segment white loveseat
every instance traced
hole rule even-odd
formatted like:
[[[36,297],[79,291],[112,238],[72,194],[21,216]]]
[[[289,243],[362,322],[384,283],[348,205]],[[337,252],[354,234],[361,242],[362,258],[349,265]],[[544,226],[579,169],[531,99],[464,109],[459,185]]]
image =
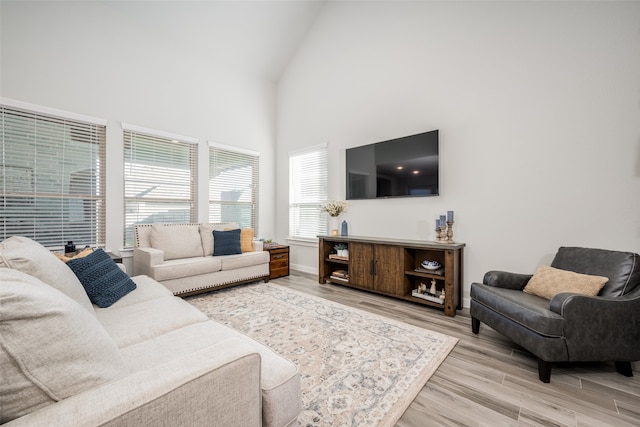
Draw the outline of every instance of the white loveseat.
[[[301,408],[300,376],[295,365],[251,338],[214,321],[149,277],[141,276],[130,278],[120,271],[124,281],[134,280],[127,293],[106,309],[92,304],[85,290],[92,294],[84,279],[82,284],[72,269],[39,244],[24,237],[12,237],[0,243],[0,382],[0,421],[10,426],[160,426],[258,426],[262,425],[281,426],[295,423]]]
[[[147,275],[170,289],[174,295],[184,296],[239,284],[262,280],[269,282],[269,253],[263,250],[261,242],[253,241],[252,231],[246,236],[247,240],[241,242],[242,253],[230,255],[213,256],[215,245],[213,232],[223,232],[239,228],[236,223],[224,223],[220,224],[139,224],[134,227],[134,238],[133,273]],[[241,239],[245,238],[243,229]]]

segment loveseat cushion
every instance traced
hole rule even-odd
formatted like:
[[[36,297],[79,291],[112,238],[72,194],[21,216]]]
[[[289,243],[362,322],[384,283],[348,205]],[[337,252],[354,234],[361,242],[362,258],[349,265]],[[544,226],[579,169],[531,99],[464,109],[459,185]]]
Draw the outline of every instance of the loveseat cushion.
[[[563,317],[549,310],[549,300],[517,290],[500,288],[478,283],[473,283],[471,289],[470,297],[477,303],[481,304],[494,310],[513,321],[527,327],[538,334],[549,337],[563,337]]]
[[[135,289],[136,285],[126,273],[120,269],[107,253],[101,249],[97,249],[85,257],[69,260],[66,265],[71,269],[81,282],[87,293],[92,303],[102,308],[110,306]]]
[[[43,282],[57,289],[78,303],[90,312],[94,313],[93,307],[82,285],[73,272],[50,251],[40,244],[28,238],[19,236],[13,236],[0,243],[0,267],[16,269],[39,279]]]
[[[203,257],[199,257],[171,260],[151,267],[151,274],[155,280],[162,281],[211,273],[220,271],[222,267],[222,260],[213,256]]]
[[[155,224],[151,226],[150,241],[152,247],[163,251],[165,260],[202,256],[203,250],[199,232],[199,228],[197,224],[175,224],[169,225]]]
[[[129,373],[115,343],[102,327],[94,315],[64,294],[34,277],[13,269],[0,268],[0,299],[2,305],[0,315],[0,422],[5,422],[102,384],[125,376]],[[64,265],[52,255],[56,262]]]
[[[221,265],[221,270],[226,271],[249,267],[252,266],[262,264],[269,263],[270,257],[268,250],[261,252],[248,252],[238,255],[232,255],[220,257]]]

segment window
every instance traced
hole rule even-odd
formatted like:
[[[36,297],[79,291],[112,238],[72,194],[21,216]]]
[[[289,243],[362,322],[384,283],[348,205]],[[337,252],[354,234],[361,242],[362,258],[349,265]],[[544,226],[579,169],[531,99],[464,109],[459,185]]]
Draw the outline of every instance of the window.
[[[215,223],[226,222],[237,222],[241,228],[253,228],[255,235],[258,235],[258,210],[259,154],[248,150],[242,150],[209,142],[209,222]]]
[[[289,216],[289,235],[293,238],[315,238],[320,234],[326,234],[327,228],[326,215],[322,214],[320,207],[327,202],[327,150],[325,145],[289,154],[289,161],[290,165]]]
[[[63,247],[66,241],[72,240],[77,246],[105,244],[105,171],[106,121],[3,100],[0,110],[1,163],[0,182],[2,228],[0,232],[0,240],[16,235],[26,236],[52,249]]]
[[[125,246],[133,246],[133,228],[135,224],[150,223],[184,223],[197,222],[196,194],[197,172],[197,140],[191,138],[154,131],[124,124],[124,189],[125,229],[124,234]]]

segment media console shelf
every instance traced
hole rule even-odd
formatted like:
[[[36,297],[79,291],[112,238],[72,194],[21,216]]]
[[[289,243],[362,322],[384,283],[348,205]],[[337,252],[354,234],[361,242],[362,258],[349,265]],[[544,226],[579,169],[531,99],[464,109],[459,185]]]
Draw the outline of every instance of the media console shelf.
[[[434,242],[351,236],[347,237],[322,235],[319,237],[319,283],[329,282],[377,293],[441,309],[449,316],[455,316],[456,310],[462,308],[462,281],[464,243],[449,244]],[[421,263],[426,260],[441,263],[442,268],[432,271],[422,268]],[[335,247],[339,242],[347,246],[348,256],[338,256]],[[429,293],[433,285],[436,293]],[[444,298],[440,297],[444,290]]]

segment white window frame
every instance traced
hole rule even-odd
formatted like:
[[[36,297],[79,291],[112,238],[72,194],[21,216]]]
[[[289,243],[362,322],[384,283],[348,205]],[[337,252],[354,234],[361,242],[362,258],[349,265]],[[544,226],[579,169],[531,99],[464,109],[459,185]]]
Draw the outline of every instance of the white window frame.
[[[255,237],[258,235],[259,201],[259,163],[260,157],[259,152],[251,150],[208,141],[209,151],[208,204],[208,220],[212,223],[237,222],[241,228],[253,228]],[[236,174],[230,174],[226,176],[213,176],[217,171],[224,167],[221,163],[226,160],[246,161],[251,164],[250,168],[240,171]],[[236,200],[224,200],[223,192],[237,192],[240,197]],[[242,216],[237,216],[237,212],[242,212],[243,207],[249,207],[251,212],[249,220]]]
[[[0,119],[0,191],[2,218],[0,240],[16,235],[26,236],[53,250],[62,249],[67,241],[72,240],[76,245],[105,246],[106,215],[105,200],[106,166],[106,120],[26,103],[0,97],[1,110]],[[29,143],[33,146],[29,150],[21,152]]]
[[[290,152],[289,157],[289,239],[304,241],[316,241],[318,235],[326,234],[328,230],[326,216],[320,209],[327,202],[328,186],[328,152],[327,143]]]
[[[150,223],[197,223],[198,139],[186,136],[123,123],[124,199],[124,247],[133,247],[133,228],[135,224]],[[172,165],[171,160],[176,158],[171,151],[187,151],[188,165],[186,169],[180,164]],[[151,159],[146,152],[142,157],[134,152],[145,146],[154,146],[153,152],[156,157]],[[156,160],[156,164],[142,163],[148,160]],[[139,163],[134,162],[136,156],[140,157]]]

